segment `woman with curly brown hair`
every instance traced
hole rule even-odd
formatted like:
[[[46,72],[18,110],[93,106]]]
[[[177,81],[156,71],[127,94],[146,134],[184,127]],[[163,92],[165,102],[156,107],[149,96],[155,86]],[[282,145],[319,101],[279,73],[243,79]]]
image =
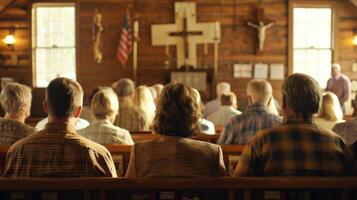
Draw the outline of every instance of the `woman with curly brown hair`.
[[[153,125],[154,131],[163,136],[159,139],[135,144],[132,148],[130,161],[126,177],[197,177],[226,176],[226,170],[224,165],[222,151],[220,146],[205,142],[193,140],[188,138],[199,133],[198,121],[200,117],[198,113],[198,105],[195,99],[195,94],[193,90],[186,85],[178,83],[171,83],[165,86],[159,98],[156,114]]]

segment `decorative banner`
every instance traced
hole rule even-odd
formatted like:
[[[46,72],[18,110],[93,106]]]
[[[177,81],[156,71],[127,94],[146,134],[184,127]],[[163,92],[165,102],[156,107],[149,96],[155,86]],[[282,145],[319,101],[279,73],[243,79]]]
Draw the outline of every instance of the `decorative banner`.
[[[93,24],[92,28],[93,32],[93,44],[94,58],[95,62],[100,63],[102,62],[103,55],[102,53],[103,45],[101,40],[101,36],[104,29],[102,23],[102,16],[98,9],[95,9],[95,14],[93,18]]]

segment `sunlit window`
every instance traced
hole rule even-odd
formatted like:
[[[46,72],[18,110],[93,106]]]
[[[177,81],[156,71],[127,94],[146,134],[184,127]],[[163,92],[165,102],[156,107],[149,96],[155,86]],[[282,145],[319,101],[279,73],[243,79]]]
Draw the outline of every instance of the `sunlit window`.
[[[305,73],[315,78],[319,83],[322,88],[325,88],[327,81],[330,76],[332,57],[332,8],[294,8],[293,11],[293,72]]]
[[[33,5],[32,14],[32,42],[33,52],[34,79],[37,87],[46,87],[51,80],[57,77],[66,77],[74,79],[76,78],[76,60],[75,37],[75,9],[74,4],[63,3],[49,4],[38,3]]]

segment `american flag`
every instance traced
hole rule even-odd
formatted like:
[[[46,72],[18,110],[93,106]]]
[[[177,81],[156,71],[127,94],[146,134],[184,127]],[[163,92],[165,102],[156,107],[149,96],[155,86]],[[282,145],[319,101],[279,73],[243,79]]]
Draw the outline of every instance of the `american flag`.
[[[131,29],[129,12],[126,12],[125,18],[124,21],[122,28],[119,42],[118,47],[117,53],[117,57],[121,64],[125,67],[130,53],[132,49],[132,42]]]

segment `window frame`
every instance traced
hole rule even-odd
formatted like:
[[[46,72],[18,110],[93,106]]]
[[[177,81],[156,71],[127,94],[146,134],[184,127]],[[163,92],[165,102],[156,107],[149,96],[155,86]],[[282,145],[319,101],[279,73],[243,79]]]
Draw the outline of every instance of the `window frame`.
[[[31,52],[30,57],[31,61],[32,79],[32,86],[36,88],[44,88],[42,87],[37,85],[36,60],[36,48],[39,48],[34,46],[35,43],[36,45],[37,35],[37,22],[36,22],[32,20],[37,18],[35,10],[35,8],[40,7],[68,7],[70,6],[74,8],[74,21],[75,25],[74,30],[74,43],[75,59],[74,57],[75,69],[76,79],[78,79],[78,71],[77,67],[78,63],[78,42],[77,35],[78,31],[77,18],[77,4],[74,2],[63,1],[45,2],[39,1],[36,1],[32,2],[29,9],[30,9],[30,15],[29,19],[31,25],[30,28],[29,34],[31,39],[30,38]],[[45,49],[45,46],[40,48]],[[69,48],[67,47],[60,47],[63,48]]]
[[[293,67],[293,56],[294,51],[293,40],[293,32],[294,34],[293,25],[294,27],[293,20],[293,16],[294,8],[330,8],[332,12],[331,15],[332,15],[331,24],[332,22],[331,29],[332,29],[331,34],[331,59],[332,63],[338,63],[339,60],[338,55],[338,41],[335,39],[338,38],[338,19],[337,15],[338,15],[336,7],[336,3],[332,2],[325,2],[310,0],[312,1],[306,0],[290,0],[288,5],[289,9],[288,14],[288,75],[292,74],[294,70]]]

